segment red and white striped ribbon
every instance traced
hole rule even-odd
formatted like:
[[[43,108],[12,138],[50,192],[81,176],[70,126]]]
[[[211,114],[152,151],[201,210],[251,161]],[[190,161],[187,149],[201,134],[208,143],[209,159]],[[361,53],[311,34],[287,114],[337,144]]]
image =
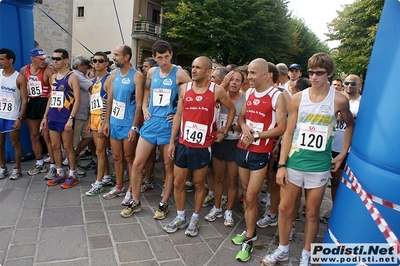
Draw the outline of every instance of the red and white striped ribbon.
[[[391,205],[394,210],[394,207],[398,205],[385,201],[385,204],[383,204],[383,200],[370,194],[369,194],[364,190],[354,174],[348,165],[346,165],[345,169],[344,169],[349,178],[351,182],[351,189],[357,193],[361,199],[373,219],[386,240],[388,244],[396,244],[397,256],[400,260],[400,242],[387,223],[375,206],[371,198],[379,199],[383,205],[390,207]],[[333,235],[332,233],[331,239]]]

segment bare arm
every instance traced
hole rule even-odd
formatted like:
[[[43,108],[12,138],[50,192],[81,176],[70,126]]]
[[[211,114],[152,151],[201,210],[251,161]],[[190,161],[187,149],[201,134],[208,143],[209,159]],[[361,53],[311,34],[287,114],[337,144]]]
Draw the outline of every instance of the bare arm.
[[[132,141],[136,139],[137,137],[138,132],[132,129],[135,127],[138,128],[139,121],[141,114],[142,110],[143,92],[143,74],[138,71],[137,71],[134,76],[134,82],[136,87],[135,91],[136,107],[132,127],[128,134],[128,141]]]
[[[301,98],[302,93],[296,93],[291,99],[289,109],[289,117],[288,117],[286,130],[283,136],[282,143],[281,152],[279,160],[279,164],[286,164],[287,159],[289,154],[292,143],[293,136],[296,125],[298,113],[298,109],[300,104]],[[279,168],[276,177],[276,183],[284,187],[288,182],[288,176],[286,168],[282,167],[283,168]]]
[[[281,93],[278,97],[275,110],[276,120],[277,122],[277,126],[269,130],[260,132],[259,137],[261,139],[265,139],[278,137],[282,135],[285,131],[286,129],[286,122],[287,124],[286,117],[286,101],[283,95]]]
[[[144,88],[144,93],[143,97],[142,108],[145,121],[146,120],[150,119],[151,114],[150,113],[148,109],[149,100],[150,96],[150,92],[152,76],[153,76],[155,68],[151,68],[148,72],[147,74],[146,81]]]
[[[74,101],[73,107],[70,114],[71,116],[75,116],[79,108],[81,102],[80,97],[80,86],[78,78],[75,74],[72,73],[69,78],[68,81],[69,86],[73,89]],[[74,131],[73,130],[73,120],[69,118],[64,128],[66,132]]]
[[[222,86],[217,85],[216,87],[215,96],[215,100],[219,102],[225,106],[228,110],[228,112],[227,121],[225,126],[220,128],[220,132],[223,133],[227,134],[231,126],[236,113],[236,109],[234,105],[227,95],[226,92]],[[214,142],[221,142],[224,138],[224,134],[219,134],[221,135],[218,135],[216,141]]]
[[[335,100],[335,110],[336,114],[340,111],[341,118],[346,124],[346,128],[341,152],[332,161],[332,171],[334,172],[338,170],[340,166],[347,154],[350,147],[352,136],[354,129],[354,119],[352,114],[349,108],[349,102],[347,98],[343,95],[337,92],[336,91]]]
[[[183,104],[183,99],[185,92],[187,84],[183,84],[180,88],[179,95],[179,99],[177,107],[177,111],[174,117],[173,121],[171,134],[170,141],[168,148],[168,152],[169,158],[173,159],[174,158],[175,148],[175,139],[178,134],[182,116]]]
[[[105,85],[105,89],[107,92],[107,96],[106,111],[103,123],[99,131],[101,137],[102,136],[104,135],[108,137],[109,135],[109,128],[110,117],[113,101],[113,82],[115,75],[116,71],[113,71],[111,75],[107,78],[104,87]]]
[[[26,112],[28,98],[27,87],[27,81],[25,77],[23,75],[19,74],[16,81],[17,86],[20,91],[21,108],[20,109],[19,117],[22,118],[25,116],[25,112]],[[14,129],[20,129],[22,125],[22,121],[18,119],[14,122]]]

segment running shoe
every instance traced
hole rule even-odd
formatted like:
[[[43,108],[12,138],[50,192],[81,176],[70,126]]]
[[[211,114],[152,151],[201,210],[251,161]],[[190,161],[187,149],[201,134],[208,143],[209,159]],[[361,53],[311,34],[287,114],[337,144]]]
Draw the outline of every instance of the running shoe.
[[[92,159],[86,166],[83,166],[83,169],[86,170],[92,170],[97,168],[97,163],[96,161]]]
[[[38,174],[40,173],[44,173],[48,171],[48,170],[47,166],[43,164],[43,165],[36,164],[32,169],[28,170],[27,174],[33,176]]]
[[[216,220],[217,218],[221,218],[223,216],[221,208],[219,211],[214,205],[213,207],[210,211],[204,218],[206,221],[212,222]]]
[[[311,266],[310,257],[310,255],[308,254],[302,253],[301,255],[300,262],[299,266]]]
[[[154,214],[153,218],[157,220],[161,220],[165,218],[168,212],[168,204],[166,203],[161,203],[160,201],[160,203],[157,210]]]
[[[265,228],[269,226],[277,226],[277,214],[273,219],[270,214],[269,214],[259,219],[256,223],[256,225],[261,228]]]
[[[50,186],[55,186],[61,183],[65,183],[63,182],[67,179],[66,178],[65,176],[60,176],[57,172],[53,179],[46,182],[47,185]]]
[[[141,205],[140,200],[138,204],[133,200],[132,200],[126,208],[121,211],[121,216],[125,218],[127,218],[133,215],[133,213],[141,211]]]
[[[195,187],[193,183],[190,185],[187,181],[185,184],[185,188],[186,192],[187,192],[189,193],[194,191],[195,189]]]
[[[50,167],[48,172],[45,176],[44,179],[46,180],[50,180],[54,179],[54,178],[57,173],[57,169],[54,167]]]
[[[206,194],[208,195],[206,196],[202,205],[202,207],[206,207],[210,205],[214,204],[214,196],[211,196],[210,194]]]
[[[17,180],[21,178],[22,174],[22,173],[20,166],[19,168],[13,168],[13,169],[10,176],[9,177],[10,180]]]
[[[67,178],[61,186],[61,188],[66,189],[67,189],[71,188],[79,183],[79,182],[77,178],[72,176],[68,176]]]
[[[234,221],[233,217],[232,212],[231,210],[226,210],[224,214],[224,225],[228,227],[230,227],[234,226]]]
[[[123,200],[121,204],[127,206],[129,205],[132,200],[132,192],[128,189]]]
[[[191,236],[193,237],[198,235],[199,227],[199,220],[195,218],[192,217],[190,221],[189,225],[185,232],[185,233],[187,236]]]
[[[123,186],[122,189],[118,189],[117,186],[114,186],[109,192],[103,195],[103,198],[106,199],[110,199],[114,198],[118,196],[124,196],[126,193],[125,189]]]
[[[182,218],[178,216],[176,216],[173,221],[164,226],[163,230],[164,229],[167,233],[174,233],[179,229],[181,229],[187,227],[189,223],[188,219],[185,217],[186,218]]]
[[[244,241],[245,240],[247,231],[245,230],[240,234],[239,234],[232,238],[232,240],[231,240],[233,244],[237,245],[241,245]],[[254,241],[258,240],[257,239],[256,229],[255,231],[254,229],[253,237],[249,240]]]
[[[79,155],[79,158],[82,160],[88,160],[92,159],[92,152],[87,149],[84,152]]]
[[[141,186],[141,191],[142,193],[146,191],[152,190],[154,189],[153,182],[151,182],[143,181],[142,185]]]
[[[7,174],[8,176],[8,171],[7,167],[4,168],[0,167],[0,179],[2,179],[6,178]]]
[[[289,258],[289,251],[286,253],[284,253],[281,249],[277,248],[274,252],[270,254],[265,256],[261,261],[263,265],[271,266],[276,264],[278,262],[287,261]]]
[[[236,256],[236,260],[244,262],[248,261],[250,258],[250,254],[253,250],[253,243],[250,238],[250,240],[245,241],[243,242],[240,250],[239,251]]]
[[[99,195],[99,194],[104,192],[105,189],[104,188],[102,183],[97,185],[92,186],[90,190],[85,193],[88,196],[94,196]]]

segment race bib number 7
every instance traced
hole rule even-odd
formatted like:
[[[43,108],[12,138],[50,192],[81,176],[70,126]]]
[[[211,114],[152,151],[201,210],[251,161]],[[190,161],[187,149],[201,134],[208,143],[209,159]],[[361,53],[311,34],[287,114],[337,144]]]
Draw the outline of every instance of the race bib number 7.
[[[315,151],[324,151],[326,147],[328,132],[328,126],[320,125],[315,125],[302,123],[300,126],[298,141],[298,146],[303,149]]]
[[[169,106],[170,102],[171,94],[171,89],[154,89],[153,92],[153,106]]]
[[[188,121],[185,123],[184,132],[184,139],[188,142],[203,145],[205,142],[207,131],[207,125],[205,125]]]

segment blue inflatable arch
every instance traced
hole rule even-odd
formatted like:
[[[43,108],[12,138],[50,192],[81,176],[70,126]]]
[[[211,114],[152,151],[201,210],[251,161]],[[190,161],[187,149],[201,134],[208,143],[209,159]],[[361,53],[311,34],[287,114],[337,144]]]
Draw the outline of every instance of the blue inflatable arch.
[[[16,61],[13,65],[18,72],[22,66],[30,63],[29,51],[34,48],[34,37],[33,8],[34,0],[0,0],[0,48],[8,48],[14,51],[16,55]],[[31,145],[28,128],[26,124],[24,123],[22,128],[20,137],[23,150],[24,158],[32,158]],[[14,150],[9,139],[7,133],[5,149],[6,152],[5,157],[6,161],[9,162],[14,160]]]

